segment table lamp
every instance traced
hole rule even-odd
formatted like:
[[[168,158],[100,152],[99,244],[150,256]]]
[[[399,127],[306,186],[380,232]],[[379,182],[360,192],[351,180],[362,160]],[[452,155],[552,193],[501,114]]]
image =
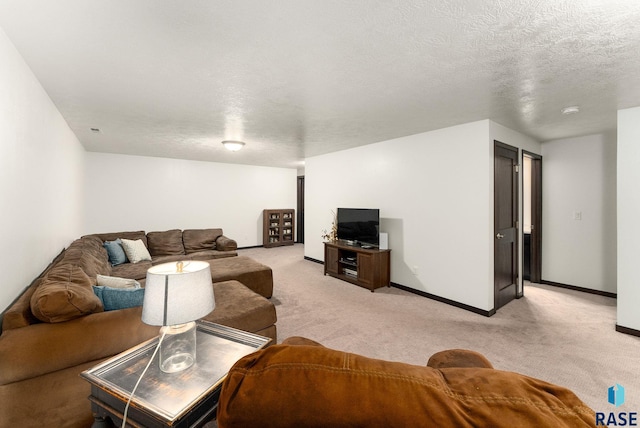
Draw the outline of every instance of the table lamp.
[[[214,296],[209,263],[201,261],[186,261],[174,263],[167,263],[154,266],[148,269],[146,279],[142,315],[142,320],[145,324],[162,326],[160,330],[161,336],[159,354],[159,361],[160,369],[166,373],[173,373],[181,371],[191,366],[196,361],[196,325],[194,321],[209,314],[215,307]]]

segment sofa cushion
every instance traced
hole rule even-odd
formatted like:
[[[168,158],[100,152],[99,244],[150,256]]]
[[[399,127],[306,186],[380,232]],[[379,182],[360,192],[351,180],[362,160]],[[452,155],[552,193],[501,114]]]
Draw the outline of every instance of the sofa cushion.
[[[110,275],[111,271],[111,267],[105,255],[105,259],[106,263],[93,257],[90,253],[85,253],[83,247],[69,247],[67,250],[61,263],[77,266],[83,270],[91,280],[93,285],[95,285],[97,275]]]
[[[102,286],[94,286],[93,289],[94,293],[101,301],[105,311],[117,310],[140,306],[142,306],[144,298],[144,289],[139,286],[135,288],[114,288]]]
[[[492,364],[481,354],[474,351],[463,349],[449,349],[432,355],[427,362],[427,366],[438,369],[456,367],[470,367],[493,368]]]
[[[143,261],[136,263],[127,263],[112,267],[111,275],[124,278],[129,278],[134,279],[139,281],[146,278],[147,271],[152,265],[152,261]]]
[[[142,240],[134,240],[122,239],[122,245],[129,261],[134,264],[143,261],[151,261],[151,256],[147,248]]]
[[[113,241],[119,238],[122,239],[136,240],[141,239],[146,246],[147,244],[147,240],[145,231],[126,231],[124,232],[98,233],[97,234],[87,235],[84,237],[96,237],[103,242],[108,241]]]
[[[222,229],[187,229],[182,232],[182,236],[185,252],[188,254],[204,250],[216,250],[216,239],[223,234]]]
[[[271,268],[248,257],[241,256],[236,257],[220,258],[209,261],[212,279],[213,283],[231,280],[237,280],[253,291],[267,298],[271,298],[273,293],[273,274]]]
[[[335,427],[404,426],[467,427],[594,427],[595,413],[568,389],[520,374],[485,368],[449,368],[437,369],[369,358],[318,346],[275,345],[241,358],[231,369],[222,386],[217,416],[219,428],[242,426],[260,426],[267,420],[272,427],[298,427],[302,426]]]
[[[104,309],[99,299],[92,290],[92,282],[83,269],[73,264],[64,263],[64,260],[49,271],[31,297],[31,311],[39,320],[51,323],[63,322],[95,312],[100,312]]]
[[[33,294],[37,289],[48,272],[60,262],[64,256],[65,250],[62,250],[47,267],[30,285],[7,310],[2,317],[2,332],[12,329],[24,327],[36,323],[41,322],[33,314],[31,310],[31,298]]]
[[[250,290],[238,281],[232,280],[230,281],[218,282],[213,284],[215,301],[215,310],[202,319],[216,323],[251,332],[256,332],[274,325],[277,321],[275,305],[265,298]]]
[[[78,266],[91,278],[93,284],[95,284],[95,279],[98,274],[105,275],[110,275],[111,271],[111,265],[108,260],[108,255],[100,240],[94,237],[86,237],[75,240],[71,243],[65,252],[61,263],[72,264]]]
[[[181,255],[185,254],[182,237],[182,231],[178,229],[171,230],[160,232],[151,232],[147,233],[147,245],[151,256],[176,255]]]
[[[204,251],[199,251],[188,254],[187,256],[190,260],[194,260],[207,261],[213,259],[224,258],[229,257],[233,257],[237,256],[237,251],[230,251],[208,250],[202,250]]]
[[[2,316],[2,332],[9,330],[28,326],[29,325],[41,322],[37,317],[35,317],[31,309],[31,298],[41,283],[42,281],[42,277],[37,277],[32,283],[5,312]]]
[[[154,265],[155,265],[172,262],[182,261],[186,261],[190,260],[189,256],[187,256],[183,254],[184,255],[171,255],[157,256],[153,256],[152,263]],[[207,260],[209,259],[204,259]]]
[[[122,244],[120,237],[114,241],[108,241],[104,242],[103,246],[107,251],[109,261],[113,267],[114,266],[128,262],[125,251],[124,251]]]
[[[111,276],[97,275],[96,282],[98,286],[106,286],[112,288],[140,288],[140,283],[134,279],[117,277]]]
[[[237,250],[238,246],[236,241],[223,235],[216,239],[216,248],[217,250],[226,251],[233,251]]]
[[[85,254],[89,254],[99,260],[103,264],[107,265],[109,261],[109,257],[106,249],[102,246],[103,242],[98,238],[94,236],[86,236],[79,239],[82,243],[82,249]]]
[[[22,329],[14,329],[3,333],[0,343],[0,385],[4,387],[9,384],[60,370],[90,361],[94,361],[93,365],[97,364],[97,360],[113,356],[158,335],[159,329],[155,326],[149,326],[141,321],[141,306],[117,311],[105,311],[88,315],[62,323],[41,323]],[[85,392],[79,399],[84,403],[91,389],[86,381],[81,380],[85,385]],[[4,420],[0,417],[0,426],[7,427]],[[85,403],[87,413],[91,414],[90,407]],[[73,422],[63,426],[79,426]],[[0,399],[0,403],[4,406],[5,402]]]
[[[17,382],[0,386],[0,425],[4,428],[41,428],[45,426],[57,427],[78,428],[84,428],[91,427],[94,420],[90,407],[82,405],[90,390],[88,382],[80,377],[80,373],[96,365],[101,361],[94,361],[74,366],[64,366],[62,370],[46,372],[42,375]],[[35,368],[30,358],[21,358],[16,366],[24,365],[28,368]],[[39,342],[38,345],[42,349],[46,349]],[[48,351],[47,357],[54,358]],[[49,339],[45,339],[44,343],[49,343]]]

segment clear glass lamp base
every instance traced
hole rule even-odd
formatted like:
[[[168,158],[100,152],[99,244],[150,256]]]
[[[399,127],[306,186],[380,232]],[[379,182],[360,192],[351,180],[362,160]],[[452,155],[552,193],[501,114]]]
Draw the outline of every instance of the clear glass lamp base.
[[[188,322],[190,323],[161,327],[160,333],[165,335],[160,345],[159,356],[159,361],[160,369],[166,373],[175,373],[186,369],[192,365],[196,360],[196,322]]]

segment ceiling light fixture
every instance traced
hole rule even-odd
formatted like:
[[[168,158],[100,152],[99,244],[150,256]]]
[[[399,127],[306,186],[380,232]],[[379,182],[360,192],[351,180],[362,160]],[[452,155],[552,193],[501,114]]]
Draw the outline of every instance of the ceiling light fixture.
[[[244,142],[231,140],[224,140],[226,141],[222,141],[222,143],[226,149],[233,152],[238,151],[243,148],[245,144]]]
[[[568,106],[570,107],[566,107],[561,110],[562,114],[567,115],[577,113],[580,111],[579,106]]]

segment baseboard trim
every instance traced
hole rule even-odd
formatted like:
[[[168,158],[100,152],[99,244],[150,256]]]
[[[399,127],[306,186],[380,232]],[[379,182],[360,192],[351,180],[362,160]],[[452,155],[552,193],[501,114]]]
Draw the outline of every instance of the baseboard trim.
[[[621,326],[617,324],[616,325],[616,331],[622,333],[635,336],[640,337],[640,330],[638,330],[626,327]]]
[[[408,292],[440,302],[484,316],[490,317],[496,313],[495,308],[489,311],[480,309],[472,306],[457,302],[452,300],[428,293],[405,286],[397,283],[391,282],[391,286]]]
[[[428,293],[405,286],[397,283],[391,282],[390,284],[391,286],[414,294],[434,300],[472,312],[488,317],[489,317],[495,314],[495,309],[488,311],[484,310],[468,305],[464,304],[448,299]],[[324,265],[323,261],[306,256],[304,256],[304,259],[313,262]]]
[[[304,259],[310,261],[320,264],[324,265],[324,262],[320,260],[316,259],[306,256],[304,256]]]
[[[262,248],[265,246],[263,245],[253,245],[255,246],[250,246],[238,247],[237,250],[251,249],[258,248]],[[298,243],[296,240],[293,245],[298,244]]]
[[[617,293],[608,292],[604,291],[591,289],[577,286],[576,286],[544,280],[539,281],[541,284],[553,286],[587,293],[592,294],[604,296],[606,297],[617,298]]]

